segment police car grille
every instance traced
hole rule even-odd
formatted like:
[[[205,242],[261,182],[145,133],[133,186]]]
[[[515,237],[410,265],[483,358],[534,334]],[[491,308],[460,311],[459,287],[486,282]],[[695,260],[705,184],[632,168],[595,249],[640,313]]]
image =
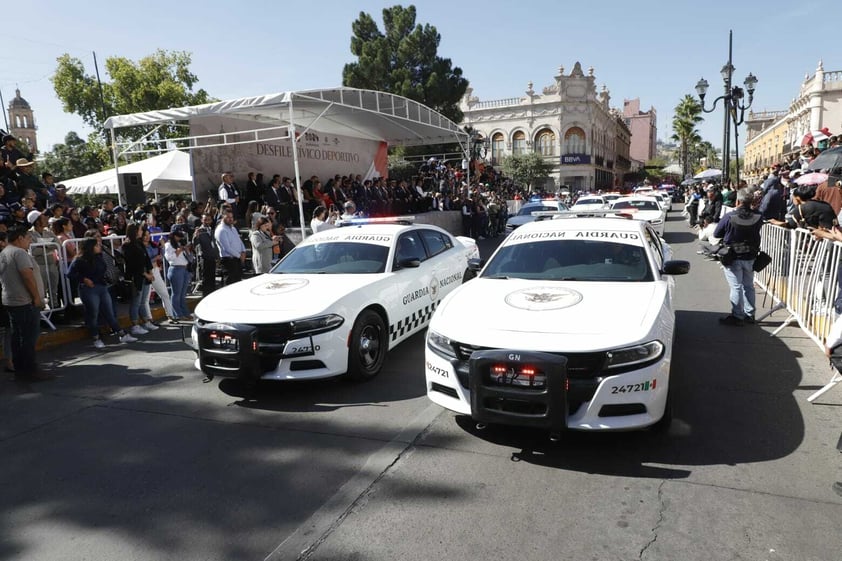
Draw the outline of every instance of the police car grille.
[[[279,324],[257,325],[256,338],[259,345],[284,345],[292,336],[292,326],[288,323],[283,323]]]
[[[600,376],[606,358],[604,352],[582,353],[575,353],[554,352],[550,353],[559,356],[563,356],[567,358],[567,377],[577,379],[590,379]],[[492,348],[466,344],[453,341],[452,344],[457,357],[459,361],[468,361],[474,352],[489,350],[500,350]]]

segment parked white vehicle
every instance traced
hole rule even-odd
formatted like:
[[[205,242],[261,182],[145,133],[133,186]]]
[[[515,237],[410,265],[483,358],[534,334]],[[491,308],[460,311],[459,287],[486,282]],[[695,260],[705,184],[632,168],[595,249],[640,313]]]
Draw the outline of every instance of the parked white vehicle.
[[[627,213],[631,218],[648,222],[659,235],[663,238],[664,232],[666,215],[663,209],[658,202],[652,197],[645,197],[631,196],[617,199],[611,205],[611,209]]]
[[[573,211],[580,211],[603,210],[609,206],[604,198],[600,196],[583,196],[576,201],[569,209]]]
[[[529,426],[557,432],[565,429],[586,430],[630,430],[670,420],[670,367],[675,325],[673,276],[688,273],[689,262],[672,260],[672,250],[646,221],[612,217],[542,220],[527,224],[506,238],[475,279],[453,291],[436,310],[426,335],[425,370],[428,397],[435,403],[481,422]]]
[[[469,260],[480,256],[474,239],[454,236],[437,226],[405,223],[371,223],[367,220],[354,222],[307,237],[267,274],[247,279],[211,293],[198,304],[190,344],[197,352],[196,366],[209,376],[234,376],[249,379],[283,380],[324,378],[345,373],[354,380],[366,380],[380,372],[387,351],[425,327],[442,299],[463,282]]]

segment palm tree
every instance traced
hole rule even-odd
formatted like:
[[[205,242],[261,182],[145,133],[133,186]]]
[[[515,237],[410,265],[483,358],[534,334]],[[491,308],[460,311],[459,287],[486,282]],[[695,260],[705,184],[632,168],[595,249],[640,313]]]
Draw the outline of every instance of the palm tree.
[[[702,114],[702,109],[697,100],[689,94],[684,96],[675,108],[675,113],[672,123],[673,131],[672,140],[676,141],[679,145],[679,161],[682,167],[684,175],[687,176],[690,170],[690,151],[692,146],[701,142],[701,138],[695,126],[703,121]]]
[[[705,140],[697,143],[690,148],[690,159],[693,161],[700,161],[703,157],[706,161],[706,166],[709,168],[718,168],[721,164],[718,151],[712,144],[711,142]]]

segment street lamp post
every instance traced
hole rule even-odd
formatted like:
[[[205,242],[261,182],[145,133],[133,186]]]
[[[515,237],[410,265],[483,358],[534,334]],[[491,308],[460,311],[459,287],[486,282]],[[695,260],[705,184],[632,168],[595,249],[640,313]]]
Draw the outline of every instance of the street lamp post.
[[[715,111],[717,103],[722,99],[725,110],[723,132],[722,185],[727,186],[730,180],[730,142],[731,138],[730,129],[732,121],[734,126],[734,130],[736,157],[736,179],[739,183],[738,126],[744,122],[745,111],[752,105],[755,88],[758,80],[751,72],[744,80],[745,89],[732,85],[733,75],[735,68],[732,63],[732,31],[729,31],[729,48],[728,61],[721,70],[724,86],[724,94],[715,99],[710,109],[705,108],[705,98],[709,85],[705,79],[701,78],[695,87],[701,102],[702,112],[709,113]],[[743,104],[746,92],[748,94],[747,103]]]

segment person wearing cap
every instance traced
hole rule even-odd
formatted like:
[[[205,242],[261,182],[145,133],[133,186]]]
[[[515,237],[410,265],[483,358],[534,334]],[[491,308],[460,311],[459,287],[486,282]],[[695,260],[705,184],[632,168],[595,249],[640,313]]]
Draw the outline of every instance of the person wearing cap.
[[[35,162],[25,158],[21,158],[16,161],[17,180],[16,178],[17,188],[19,193],[24,193],[29,189],[34,197],[42,187],[38,178],[35,174]]]
[[[10,221],[9,226],[16,225],[27,228],[28,229],[31,225],[27,222],[26,217],[26,209],[18,202],[14,202],[9,205],[11,213],[11,217]]]
[[[18,147],[17,139],[12,135],[5,135],[3,138],[3,145],[0,149],[0,160],[2,160],[2,174],[0,174],[0,178],[4,179],[6,178],[15,179],[17,174],[16,165],[17,161],[21,159],[32,159],[31,155],[24,154]]]
[[[834,229],[838,225],[837,216],[828,202],[813,200],[817,189],[812,185],[798,185],[793,192],[794,208],[792,214],[784,221],[772,219],[768,221],[772,224],[793,229],[797,228],[812,229],[819,228],[827,230]]]
[[[63,184],[60,183],[55,186],[53,196],[48,200],[49,204],[60,204],[64,209],[65,217],[69,214],[70,209],[74,209],[77,208],[75,203],[71,197],[67,193],[67,187]]]
[[[31,226],[32,244],[52,244],[50,245],[37,245],[29,250],[38,263],[43,284],[50,308],[54,309],[60,307],[59,294],[59,273],[57,255],[57,251],[59,247],[59,240],[49,227],[48,217],[44,214],[37,210],[32,210],[27,215],[27,220]]]

